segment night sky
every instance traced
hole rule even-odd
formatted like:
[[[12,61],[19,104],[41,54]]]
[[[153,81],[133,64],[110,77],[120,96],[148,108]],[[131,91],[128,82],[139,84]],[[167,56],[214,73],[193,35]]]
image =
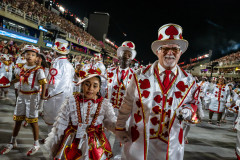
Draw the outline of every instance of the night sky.
[[[189,62],[190,57],[194,58],[208,52],[210,49],[213,50],[213,55],[210,59],[214,59],[225,54],[232,53],[240,48],[240,21],[240,6],[237,0],[207,0],[181,0],[176,1],[172,0],[164,1],[145,1],[126,1],[106,0],[108,1],[78,0],[55,0],[75,14],[81,19],[84,17],[89,17],[89,14],[95,12],[106,12],[110,14],[110,22],[108,30],[108,38],[113,41],[115,41],[119,47],[123,41],[129,40],[135,42],[137,54],[136,59],[146,64],[153,62],[158,58],[151,52],[151,43],[155,40],[157,40],[158,35],[157,30],[163,25],[169,23],[176,23],[183,27],[183,38],[189,41],[189,48],[181,57],[180,62],[184,61]],[[127,33],[125,37],[123,33]]]

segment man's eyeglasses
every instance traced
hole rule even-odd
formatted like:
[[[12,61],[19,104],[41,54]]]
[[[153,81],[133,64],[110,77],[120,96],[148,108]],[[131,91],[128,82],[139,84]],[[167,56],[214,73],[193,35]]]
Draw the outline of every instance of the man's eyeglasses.
[[[180,48],[174,47],[169,48],[171,47],[160,47],[160,51],[161,50],[165,53],[166,53],[170,50],[171,50],[175,53],[178,53],[180,50]]]

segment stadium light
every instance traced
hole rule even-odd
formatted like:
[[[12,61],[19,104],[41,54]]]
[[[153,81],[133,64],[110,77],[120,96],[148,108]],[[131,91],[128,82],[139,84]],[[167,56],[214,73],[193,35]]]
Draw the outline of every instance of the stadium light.
[[[65,10],[61,5],[59,8],[60,11],[64,12]]]

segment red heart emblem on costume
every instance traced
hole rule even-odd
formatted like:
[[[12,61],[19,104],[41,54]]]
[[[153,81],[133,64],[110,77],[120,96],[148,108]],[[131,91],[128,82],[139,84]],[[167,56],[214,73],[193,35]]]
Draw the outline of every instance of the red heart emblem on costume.
[[[141,80],[139,80],[141,90],[142,89],[146,89],[150,88],[150,83],[148,79],[144,79],[143,81]]]
[[[155,96],[154,100],[158,103],[160,103],[162,99],[160,95],[156,95],[158,96]]]
[[[140,122],[142,120],[142,116],[138,114],[141,112],[137,111],[139,112],[134,114],[134,118],[136,123]]]
[[[163,135],[164,137],[168,137],[169,133],[166,131]]]
[[[122,96],[124,96],[124,93],[119,94]]]
[[[154,117],[149,120],[151,121],[153,125],[157,125],[159,122],[158,118],[156,117]]]
[[[143,97],[148,98],[150,93],[149,91],[144,90],[142,94]]]
[[[138,101],[136,101],[136,105],[140,108],[141,108],[141,103],[138,99]]]
[[[109,79],[109,83],[112,83],[112,79]]]
[[[108,73],[108,78],[112,78],[113,77],[113,73],[111,72]]]
[[[182,98],[183,97],[180,91],[176,92],[175,93],[175,97],[178,98]]]
[[[183,81],[182,81],[178,82],[178,84],[176,86],[180,91],[185,92],[186,88],[188,88],[188,85],[185,85]]]
[[[135,125],[136,126],[132,126],[131,129],[132,142],[134,142],[139,138],[139,134],[140,136],[138,129],[137,131],[137,126]]]
[[[116,94],[116,92],[113,92],[112,95],[115,96]]]
[[[171,107],[173,99],[172,97],[171,97],[166,101],[168,102]]]
[[[116,85],[113,87],[115,90],[118,90],[119,87]]]
[[[161,110],[159,106],[154,106],[156,107],[152,107],[154,108],[152,109],[155,114],[157,114],[161,113]]]
[[[154,129],[150,129],[150,134],[153,135],[156,133]]]
[[[72,160],[79,159],[82,155],[82,154],[81,150],[77,148],[79,146],[77,144],[73,142],[71,146],[71,149],[68,145],[64,150],[64,153],[66,157],[66,158],[70,160],[71,159]]]

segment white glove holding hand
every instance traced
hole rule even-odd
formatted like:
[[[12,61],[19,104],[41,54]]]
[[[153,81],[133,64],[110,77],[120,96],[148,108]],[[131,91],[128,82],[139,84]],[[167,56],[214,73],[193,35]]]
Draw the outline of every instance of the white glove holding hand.
[[[122,143],[126,143],[131,141],[131,139],[127,131],[115,131],[115,133],[117,137]]]

